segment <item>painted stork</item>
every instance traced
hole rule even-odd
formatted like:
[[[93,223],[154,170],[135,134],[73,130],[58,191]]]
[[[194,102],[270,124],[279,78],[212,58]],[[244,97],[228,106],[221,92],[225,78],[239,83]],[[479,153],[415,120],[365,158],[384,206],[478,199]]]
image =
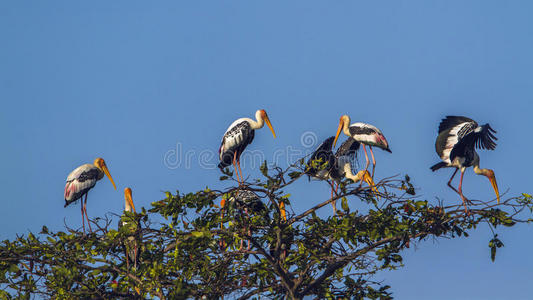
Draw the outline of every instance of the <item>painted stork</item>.
[[[270,217],[266,213],[267,210],[266,207],[259,196],[255,192],[248,190],[238,190],[235,195],[235,196],[230,197],[226,202],[226,198],[222,198],[220,205],[222,209],[221,214],[221,218],[225,217],[224,216],[224,208],[228,205],[237,205],[243,209],[246,216],[248,217],[250,216],[250,212],[254,214],[262,214],[266,217]],[[286,218],[285,205],[281,201],[279,206],[280,210],[281,217],[284,221],[288,220]],[[250,250],[251,245],[248,240],[248,245],[247,250]],[[241,240],[241,244],[239,250],[243,248],[243,240]],[[252,235],[249,227],[247,230],[249,235]],[[221,246],[225,245],[222,242]],[[223,226],[221,223],[221,229]]]
[[[240,156],[247,146],[249,144],[253,141],[255,130],[263,127],[265,122],[275,138],[276,136],[273,128],[265,110],[257,110],[255,115],[256,121],[249,118],[240,118],[234,121],[228,128],[223,136],[219,151],[219,156],[220,162],[218,166],[221,170],[233,163],[233,165],[240,185],[244,182],[242,171],[240,167]],[[239,177],[239,172],[240,174],[240,180]]]
[[[137,269],[137,263],[139,259],[139,247],[138,242],[140,239],[140,230],[139,232],[140,224],[130,215],[127,213],[136,213],[134,205],[132,199],[132,192],[131,188],[127,187],[124,191],[125,203],[125,207],[124,212],[119,223],[119,231],[122,228],[126,228],[127,232],[129,235],[123,244],[125,257],[128,269],[131,262]]]
[[[363,148],[365,153],[366,163],[365,170],[368,170],[369,164],[369,160],[366,149],[366,145],[368,145],[370,150],[373,166],[372,174],[372,178],[374,177],[374,173],[376,164],[372,148],[373,145],[384,150],[391,153],[388,143],[386,139],[380,130],[376,127],[372,125],[360,122],[354,123],[350,125],[351,120],[349,116],[344,115],[340,117],[340,121],[337,132],[335,137],[334,146],[335,146],[339,135],[341,131],[347,136],[352,138],[359,143],[363,144]]]
[[[311,156],[307,163],[307,168],[305,172],[308,176],[323,180],[331,180],[330,184],[332,189],[331,192],[331,198],[333,198],[334,190],[336,191],[341,180],[345,177],[355,182],[363,180],[368,183],[371,187],[374,187],[374,183],[367,170],[361,170],[355,175],[353,174],[351,166],[351,158],[354,157],[360,146],[360,143],[350,138],[345,141],[337,150],[334,155],[331,148],[336,137],[332,136],[322,142]],[[334,214],[336,214],[336,201],[332,202]],[[333,187],[336,182],[337,188]]]
[[[85,216],[90,230],[92,231],[88,217],[86,207],[88,191],[95,186],[97,181],[103,178],[104,174],[108,177],[116,191],[116,186],[110,174],[105,162],[102,158],[96,158],[93,164],[85,164],[72,171],[67,177],[64,195],[65,201],[65,207],[81,198],[85,195],[85,201],[81,200],[81,209],[83,229],[85,233]]]
[[[494,134],[495,132],[488,123],[484,125],[480,126],[473,120],[469,118],[461,116],[448,116],[439,124],[438,135],[435,145],[436,151],[442,161],[432,166],[430,170],[435,171],[441,168],[448,167],[456,168],[447,184],[452,189],[461,196],[466,212],[468,211],[466,204],[469,200],[462,194],[462,186],[464,171],[469,167],[473,167],[474,172],[479,175],[483,175],[488,178],[495,192],[499,204],[500,198],[497,183],[493,170],[479,168],[479,157],[474,148],[483,149],[494,150],[496,146],[495,140],[497,140]],[[462,170],[458,189],[454,188],[451,183],[458,170]]]

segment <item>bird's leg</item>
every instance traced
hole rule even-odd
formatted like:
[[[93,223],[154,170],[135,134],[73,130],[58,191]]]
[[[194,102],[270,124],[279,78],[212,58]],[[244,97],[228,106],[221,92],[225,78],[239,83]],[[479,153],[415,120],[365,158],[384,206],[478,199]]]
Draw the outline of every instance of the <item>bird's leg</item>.
[[[239,183],[239,187],[241,185],[241,181],[240,180],[237,166],[236,161],[237,161],[236,156],[236,152],[234,152],[234,156],[232,162],[233,162],[235,174]]]
[[[242,171],[240,165],[240,159],[237,159],[237,163],[239,170],[239,171],[241,178],[241,183],[244,183],[244,180]]]
[[[87,203],[88,191],[85,196],[85,199],[83,207],[84,207],[85,214],[87,222],[89,227],[89,230],[92,234],[92,229],[90,223],[90,221],[87,214],[86,203]]]
[[[374,175],[376,163],[373,152],[372,147],[373,146],[369,146],[370,151],[372,159],[373,166],[372,175],[372,180],[374,177]]]
[[[331,199],[335,198],[334,197],[334,186],[333,182],[329,182],[328,180],[329,185],[330,183],[331,189]],[[336,200],[333,200],[331,203],[333,208],[333,212],[335,216],[336,214]]]
[[[85,218],[83,206],[83,197],[80,202],[81,212],[82,217],[82,221],[83,231],[85,235],[85,227],[84,222],[85,224]]]
[[[462,192],[462,183],[465,170],[464,167],[461,171],[460,184],[459,182],[458,190],[461,197],[463,201],[463,204],[465,208],[465,213],[468,214],[469,212],[467,206],[467,202],[469,202],[469,200],[465,197],[464,196]]]
[[[365,173],[368,170],[369,164],[370,163],[369,160],[367,153],[366,146],[367,145],[363,144],[364,153],[365,153],[366,164],[365,169]],[[363,176],[360,181],[360,187],[362,186],[363,180]]]
[[[457,169],[455,170],[447,184],[450,188],[456,192],[456,193],[461,194],[460,192],[451,185],[451,183],[454,177],[459,169],[455,168]]]

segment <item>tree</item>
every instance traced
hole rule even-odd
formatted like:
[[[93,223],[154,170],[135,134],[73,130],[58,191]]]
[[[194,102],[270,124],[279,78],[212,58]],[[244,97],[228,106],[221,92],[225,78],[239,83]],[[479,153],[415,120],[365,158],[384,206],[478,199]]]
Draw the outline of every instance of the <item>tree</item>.
[[[24,297],[33,294],[64,299],[81,298],[144,298],[155,297],[160,299],[189,298],[279,298],[300,299],[307,295],[323,298],[392,299],[388,285],[371,280],[376,272],[393,270],[402,266],[402,250],[430,238],[453,238],[465,236],[483,224],[495,229],[501,225],[510,227],[532,220],[527,217],[533,210],[533,198],[526,194],[496,203],[492,201],[471,201],[469,213],[465,213],[461,202],[448,206],[419,199],[409,177],[383,179],[372,188],[347,181],[342,182],[338,195],[298,213],[288,213],[286,219],[281,215],[280,204],[290,208],[291,202],[306,199],[294,199],[288,192],[294,182],[302,178],[303,162],[283,170],[277,167],[268,170],[265,162],[261,168],[263,179],[224,190],[204,190],[193,193],[167,192],[164,200],[152,202],[152,207],[139,213],[128,213],[122,217],[142,226],[116,228],[111,216],[90,220],[98,229],[86,235],[78,229],[66,228],[65,232],[50,232],[45,225],[39,234],[29,233],[12,241],[6,240],[0,246],[0,294],[2,298]],[[133,236],[137,241],[139,256],[137,267],[127,262],[123,242],[131,241]],[[315,212],[335,200],[340,200],[341,208],[337,216],[321,218]],[[495,233],[489,243],[492,261],[503,244]],[[351,211],[349,203],[362,200],[369,207],[365,212]],[[241,201],[239,193],[255,193],[260,201]],[[227,170],[220,180],[230,180],[232,174]],[[164,217],[166,222],[152,223],[153,219]],[[226,200],[223,210],[218,204],[222,198]]]

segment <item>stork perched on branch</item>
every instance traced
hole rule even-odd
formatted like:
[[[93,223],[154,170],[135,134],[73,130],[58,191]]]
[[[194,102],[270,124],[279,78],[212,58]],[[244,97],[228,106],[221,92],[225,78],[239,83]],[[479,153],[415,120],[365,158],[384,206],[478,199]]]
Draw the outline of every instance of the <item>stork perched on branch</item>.
[[[341,116],[337,132],[335,138],[334,147],[341,132],[341,131],[350,138],[351,138],[363,145],[363,149],[365,153],[366,163],[365,170],[368,170],[369,164],[369,160],[366,149],[366,145],[368,145],[371,153],[373,166],[372,175],[372,179],[374,175],[376,163],[373,152],[372,145],[391,153],[387,140],[381,131],[376,127],[372,125],[360,122],[354,123],[350,125],[351,120],[348,115]]]
[[[105,162],[102,158],[96,158],[93,164],[85,164],[75,169],[68,175],[64,192],[65,203],[64,208],[81,198],[85,195],[85,201],[81,200],[81,209],[83,229],[85,233],[85,217],[87,218],[87,222],[89,226],[89,230],[92,231],[88,217],[86,208],[88,192],[91,189],[95,186],[96,182],[103,178],[104,174],[108,177],[116,191],[116,186],[110,174]]]
[[[135,207],[132,200],[132,192],[131,188],[127,187],[124,191],[125,203],[125,207],[124,212],[119,223],[119,230],[125,228],[129,236],[127,238],[123,243],[125,258],[127,265],[128,270],[131,263],[132,264],[136,270],[139,259],[140,250],[139,252],[139,242],[141,238],[140,233],[140,225],[134,216],[130,215],[136,213]]]
[[[435,145],[437,153],[442,161],[432,166],[430,170],[435,171],[441,168],[448,167],[452,167],[456,169],[448,182],[448,186],[461,196],[466,212],[468,211],[467,206],[468,199],[463,195],[462,188],[463,176],[467,167],[473,167],[474,172],[479,175],[483,175],[488,178],[496,194],[498,204],[500,200],[499,193],[494,171],[489,169],[483,169],[479,167],[480,159],[474,148],[483,149],[494,150],[496,146],[495,140],[497,140],[494,134],[495,132],[488,123],[484,125],[480,126],[473,120],[469,118],[460,116],[448,116],[439,124],[438,135]],[[458,189],[454,188],[451,183],[458,170],[462,170]]]
[[[374,187],[374,183],[370,175],[367,170],[361,170],[355,175],[352,173],[351,162],[360,146],[358,142],[350,138],[345,141],[333,155],[332,146],[336,137],[332,136],[322,142],[311,156],[307,163],[307,167],[305,173],[309,176],[323,180],[331,180],[330,184],[332,189],[331,192],[331,197],[333,197],[343,177],[345,177],[355,182],[364,180],[372,187]],[[332,202],[334,214],[336,214],[336,201]],[[338,184],[335,189],[334,184]]]
[[[219,156],[220,162],[218,167],[222,170],[231,164],[233,164],[239,183],[242,184],[244,180],[240,166],[240,156],[248,145],[254,140],[255,130],[262,128],[266,122],[275,139],[276,135],[268,116],[265,110],[257,110],[255,115],[256,119],[255,121],[249,118],[240,118],[234,121],[228,128],[223,136],[219,151]]]

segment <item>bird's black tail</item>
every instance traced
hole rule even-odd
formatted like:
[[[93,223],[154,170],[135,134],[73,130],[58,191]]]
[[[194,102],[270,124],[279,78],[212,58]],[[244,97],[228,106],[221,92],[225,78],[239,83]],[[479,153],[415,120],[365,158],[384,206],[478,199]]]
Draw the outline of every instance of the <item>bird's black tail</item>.
[[[434,165],[430,168],[433,171],[435,171],[439,169],[447,166],[448,165],[444,162],[440,162]]]

